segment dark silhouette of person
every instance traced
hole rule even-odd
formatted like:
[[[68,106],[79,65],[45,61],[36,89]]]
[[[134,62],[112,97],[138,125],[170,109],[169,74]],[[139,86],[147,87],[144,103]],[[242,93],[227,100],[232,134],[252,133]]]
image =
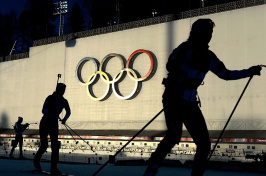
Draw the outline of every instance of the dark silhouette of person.
[[[214,22],[210,19],[199,19],[193,23],[188,40],[179,45],[171,54],[168,59],[166,66],[168,74],[167,78],[162,81],[165,86],[165,89],[162,100],[167,128],[166,135],[160,143],[155,151],[148,160],[148,166],[143,176],[151,176],[156,175],[161,164],[166,155],[171,151],[175,144],[179,144],[182,133],[183,123],[197,146],[197,150],[194,158],[191,176],[202,176],[204,173],[208,155],[210,151],[210,142],[209,135],[205,120],[199,105],[199,99],[197,95],[197,89],[202,83],[207,72],[211,71],[220,78],[226,80],[235,80],[248,77],[255,75],[260,75],[261,67],[259,66],[253,66],[248,69],[238,70],[228,70],[225,66],[209,48],[208,44],[212,37],[213,29],[215,26]]]
[[[29,125],[28,123],[24,124],[22,124],[23,120],[23,118],[22,117],[18,117],[18,121],[15,123],[14,127],[16,135],[15,138],[14,143],[12,143],[12,148],[10,154],[10,158],[14,158],[13,155],[14,150],[17,146],[18,142],[19,143],[19,147],[20,157],[18,158],[22,159],[26,159],[25,158],[23,155],[23,149],[22,151],[23,145],[23,133],[27,128]]]
[[[61,173],[57,167],[57,165],[59,158],[59,153],[58,132],[58,126],[59,114],[63,111],[61,110],[65,109],[66,113],[62,121],[62,124],[65,124],[71,113],[69,105],[67,100],[63,97],[66,87],[66,85],[62,83],[58,83],[56,89],[56,90],[53,94],[48,96],[45,101],[42,110],[43,116],[40,122],[39,130],[40,138],[40,147],[36,154],[34,158],[34,164],[35,168],[38,172],[42,172],[41,166],[40,164],[40,160],[43,154],[46,150],[48,146],[48,135],[50,135],[52,153],[51,156],[51,164],[50,173],[53,174],[61,174]]]

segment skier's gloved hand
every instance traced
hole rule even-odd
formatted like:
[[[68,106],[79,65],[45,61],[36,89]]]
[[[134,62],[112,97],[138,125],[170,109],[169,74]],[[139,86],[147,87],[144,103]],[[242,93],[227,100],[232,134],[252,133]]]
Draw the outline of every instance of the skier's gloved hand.
[[[60,122],[63,124],[67,123],[66,122],[66,119],[64,119]]]
[[[262,66],[257,65],[259,66],[253,66],[248,69],[250,76],[259,75],[260,77],[261,73],[260,75],[261,67]]]

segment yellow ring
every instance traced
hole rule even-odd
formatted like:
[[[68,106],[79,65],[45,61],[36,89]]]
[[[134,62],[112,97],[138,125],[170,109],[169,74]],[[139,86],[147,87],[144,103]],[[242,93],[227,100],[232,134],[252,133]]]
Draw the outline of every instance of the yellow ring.
[[[95,101],[100,101],[102,100],[107,96],[110,89],[110,84],[107,85],[107,88],[104,94],[105,95],[100,96],[102,97],[97,97],[93,96],[90,90],[90,87],[89,86],[91,85],[90,80],[94,75],[96,78],[97,73],[98,74],[104,75],[105,79],[109,82],[109,78],[106,73],[105,73],[102,71],[97,71],[95,75],[95,73],[92,73],[86,83],[87,93],[90,98]]]

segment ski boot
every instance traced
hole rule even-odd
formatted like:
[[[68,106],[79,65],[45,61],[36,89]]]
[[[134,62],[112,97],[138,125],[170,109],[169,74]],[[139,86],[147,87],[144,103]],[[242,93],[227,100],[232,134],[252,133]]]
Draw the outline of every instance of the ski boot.
[[[53,175],[62,175],[62,174],[59,170],[58,168],[54,168],[50,170],[50,174]]]

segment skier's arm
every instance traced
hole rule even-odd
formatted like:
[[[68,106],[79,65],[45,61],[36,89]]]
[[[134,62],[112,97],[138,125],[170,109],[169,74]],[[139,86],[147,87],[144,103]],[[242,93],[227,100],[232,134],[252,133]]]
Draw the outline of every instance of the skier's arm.
[[[177,49],[174,49],[172,53],[170,55],[168,59],[168,61],[166,65],[166,68],[168,72],[174,72],[176,71],[176,67],[177,57],[180,49],[179,48],[175,48]]]
[[[48,96],[45,101],[42,109],[42,113],[45,115],[49,114],[48,113],[48,106],[49,104],[50,96]]]
[[[21,132],[24,132],[29,125],[28,123],[24,124],[22,124],[16,123],[15,126],[16,129]]]
[[[29,125],[28,123],[24,124],[22,126],[22,132],[26,130]]]
[[[210,70],[220,78],[226,80],[235,80],[243,78],[250,77],[251,75],[249,69],[237,70],[228,70],[222,62],[213,54],[214,55],[211,60]]]
[[[65,124],[66,120],[70,117],[71,113],[71,112],[68,101],[66,99],[65,101],[65,106],[66,114],[62,121],[62,124]]]
[[[182,63],[184,62],[185,58],[190,57],[188,56],[192,53],[187,50],[187,48],[186,43],[183,43],[176,48],[173,51],[170,55],[167,62],[166,67],[167,71],[169,72],[168,75],[168,79],[167,77],[168,83],[165,83],[165,85],[171,82],[172,83],[173,83],[177,80],[179,80],[182,78],[187,77],[187,75],[188,73],[180,68]],[[164,81],[166,81],[165,78]],[[168,81],[171,80],[170,82]]]

